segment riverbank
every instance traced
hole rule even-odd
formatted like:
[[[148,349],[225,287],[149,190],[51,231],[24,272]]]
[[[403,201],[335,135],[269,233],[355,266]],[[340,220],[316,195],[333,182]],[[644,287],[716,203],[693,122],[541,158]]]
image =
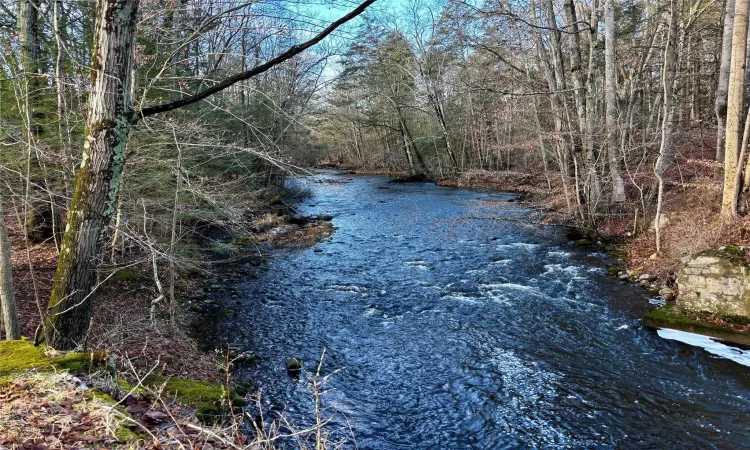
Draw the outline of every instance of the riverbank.
[[[229,227],[224,224],[208,224],[176,247],[171,259],[152,264],[151,254],[134,241],[109,264],[101,267],[101,276],[108,280],[100,287],[86,347],[96,352],[64,357],[89,362],[73,366],[58,366],[58,355],[32,343],[45,305],[52,285],[56,262],[56,250],[52,241],[27,246],[17,217],[5,217],[12,245],[13,275],[23,334],[29,340],[0,342],[0,396],[16,407],[0,409],[0,423],[19,425],[0,432],[0,446],[9,445],[50,443],[55,430],[59,431],[55,443],[65,448],[82,443],[116,448],[130,439],[163,444],[169,440],[192,448],[194,442],[212,442],[213,448],[231,448],[234,442],[222,442],[222,436],[240,436],[241,415],[234,419],[231,407],[243,405],[252,391],[247,383],[236,383],[227,376],[235,366],[253,363],[253,356],[220,346],[210,337],[222,320],[235,296],[226,295],[230,286],[253,274],[250,266],[261,265],[270,252],[277,248],[309,246],[329,236],[333,230],[330,216],[305,217],[297,214],[293,203],[305,199],[305,193],[296,192],[292,200],[285,200],[282,193],[269,193],[244,213],[245,220]],[[48,404],[54,420],[36,424],[31,409],[19,409],[16,403],[21,400],[25,404]],[[218,420],[235,431],[213,430],[210,425]],[[174,283],[174,303],[169,300],[169,283]],[[80,407],[83,402],[89,411],[82,420]],[[81,424],[75,427],[56,426],[60,422]],[[81,390],[80,385],[97,388]],[[46,395],[55,391],[54,400]],[[22,429],[21,423],[33,424]],[[169,277],[174,266],[174,278]]]

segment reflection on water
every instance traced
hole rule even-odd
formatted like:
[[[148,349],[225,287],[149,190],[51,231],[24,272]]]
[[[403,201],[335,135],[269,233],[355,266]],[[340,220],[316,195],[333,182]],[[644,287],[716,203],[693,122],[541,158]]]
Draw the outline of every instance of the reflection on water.
[[[327,347],[324,374],[341,367],[324,402],[347,416],[360,449],[531,448],[736,448],[749,445],[750,370],[730,360],[713,358],[708,352],[660,337],[641,326],[639,319],[649,305],[644,292],[605,276],[606,256],[575,249],[552,227],[529,224],[527,211],[506,202],[512,195],[445,188],[429,184],[388,185],[381,177],[356,177],[348,184],[309,184],[315,194],[300,211],[306,214],[333,214],[337,230],[330,240],[316,246],[321,250],[285,251],[274,256],[258,278],[237,286],[243,303],[237,319],[226,325],[226,337],[265,357],[257,367],[242,370],[238,375],[261,386],[271,408],[284,409],[299,422],[309,421],[310,395],[304,382],[294,383],[285,375],[284,360],[298,355],[311,367]],[[510,220],[484,220],[476,217],[497,217]]]

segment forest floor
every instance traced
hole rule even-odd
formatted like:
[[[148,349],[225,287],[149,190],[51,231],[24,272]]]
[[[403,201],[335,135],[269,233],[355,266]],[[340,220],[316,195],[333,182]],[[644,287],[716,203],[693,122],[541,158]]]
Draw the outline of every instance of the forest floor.
[[[243,234],[225,234],[215,241],[203,239],[201,243],[186,245],[193,256],[191,260],[179,262],[175,278],[175,306],[159,302],[154,320],[151,316],[152,300],[159,295],[154,278],[150,255],[135,243],[117,257],[116,263],[102,266],[100,276],[109,278],[99,289],[87,344],[87,348],[106,352],[109,371],[116,372],[115,382],[94,383],[106,371],[99,367],[76,374],[84,384],[95,384],[110,400],[109,404],[98,395],[92,396],[67,377],[52,379],[36,370],[16,370],[12,367],[0,367],[0,423],[13,425],[0,430],[0,448],[115,448],[118,441],[114,434],[123,418],[113,419],[112,412],[126,413],[131,429],[139,433],[137,448],[193,448],[198,441],[201,448],[228,448],[248,438],[237,431],[237,423],[231,423],[230,442],[226,442],[227,430],[205,430],[195,415],[204,400],[192,398],[193,393],[208,389],[218,402],[226,391],[226,352],[208,349],[210,336],[221,312],[221,299],[213,298],[218,284],[223,289],[244,277],[243,264],[259,265],[271,248],[309,246],[331,235],[330,217],[302,217],[294,214],[294,208],[273,196],[266,204],[253,205],[241,227]],[[12,244],[13,282],[24,335],[33,340],[51,290],[57,259],[55,244],[51,241],[27,246],[23,231],[16,217],[9,214],[5,219]],[[0,347],[0,359],[9,359],[21,354],[3,343]],[[166,286],[169,266],[159,263],[160,280]],[[228,386],[243,397],[249,388]],[[111,407],[112,397],[122,403],[115,409]],[[123,390],[123,386],[140,386],[137,391]],[[168,320],[169,310],[174,311],[173,321]],[[80,408],[82,402],[94,408]]]

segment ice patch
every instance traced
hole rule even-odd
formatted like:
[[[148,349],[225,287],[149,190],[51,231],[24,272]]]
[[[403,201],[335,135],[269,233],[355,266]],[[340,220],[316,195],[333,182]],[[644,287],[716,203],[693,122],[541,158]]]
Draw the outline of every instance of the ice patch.
[[[665,339],[674,340],[698,347],[702,348],[708,352],[719,357],[732,360],[742,365],[750,367],[750,350],[744,350],[718,342],[709,337],[692,333],[669,329],[658,329],[657,332],[659,336]]]

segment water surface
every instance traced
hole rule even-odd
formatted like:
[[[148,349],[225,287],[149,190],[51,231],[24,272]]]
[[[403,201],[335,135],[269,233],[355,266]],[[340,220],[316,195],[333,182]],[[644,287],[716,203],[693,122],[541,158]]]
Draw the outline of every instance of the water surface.
[[[325,373],[342,368],[332,379],[323,403],[340,412],[331,427],[349,425],[359,449],[640,448],[740,448],[750,445],[750,369],[697,348],[661,338],[641,325],[640,318],[648,307],[648,297],[640,288],[621,284],[606,275],[607,257],[571,246],[559,228],[534,224],[529,211],[509,202],[514,195],[447,188],[428,184],[389,185],[383,177],[355,177],[347,184],[310,184],[314,194],[299,211],[305,214],[332,214],[337,229],[332,238],[313,249],[285,251],[275,255],[258,278],[238,286],[242,307],[225,331],[232,339],[264,357],[259,365],[237,374],[262,388],[269,409],[286,409],[287,416],[300,423],[309,423],[312,401],[306,381],[293,382],[285,373],[284,359],[299,355],[310,369],[326,347]],[[327,173],[316,178],[345,178]]]

